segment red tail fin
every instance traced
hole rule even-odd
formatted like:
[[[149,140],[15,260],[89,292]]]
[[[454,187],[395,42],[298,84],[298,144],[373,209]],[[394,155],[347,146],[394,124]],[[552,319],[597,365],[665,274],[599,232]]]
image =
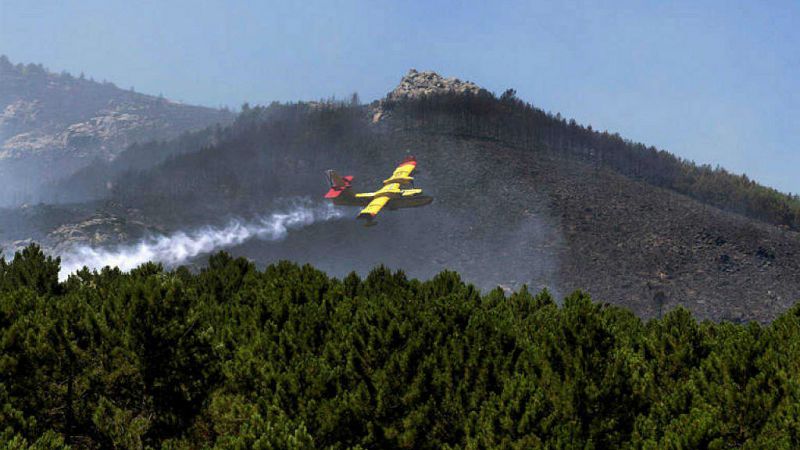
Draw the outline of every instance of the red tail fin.
[[[326,173],[330,187],[330,189],[324,198],[332,199],[336,198],[345,191],[350,188],[353,180],[353,176],[345,176],[343,177],[339,175],[333,170],[327,170]]]

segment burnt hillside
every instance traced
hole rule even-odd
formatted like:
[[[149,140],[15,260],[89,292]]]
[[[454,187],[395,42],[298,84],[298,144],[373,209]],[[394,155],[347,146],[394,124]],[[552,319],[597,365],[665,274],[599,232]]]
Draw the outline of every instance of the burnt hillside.
[[[105,193],[105,211],[162,230],[175,230],[261,214],[283,199],[300,196],[321,197],[326,188],[321,172],[331,167],[356,176],[356,188],[370,191],[408,151],[419,157],[418,185],[436,198],[434,205],[418,210],[387,212],[376,227],[366,230],[350,219],[318,224],[291,234],[282,243],[251,241],[231,251],[263,264],[281,259],[309,262],[339,277],[355,270],[363,273],[381,263],[424,279],[446,268],[459,271],[467,280],[487,289],[500,285],[512,289],[524,284],[553,289],[559,295],[581,287],[603,301],[628,306],[640,315],[653,317],[682,304],[702,318],[768,321],[800,298],[800,280],[797,199],[718,169],[695,165],[658,150],[545,113],[516,99],[511,90],[498,98],[471,84],[413,71],[388,98],[368,106],[339,102],[278,105],[245,109],[233,124],[196,151],[177,151],[158,165],[82,179],[83,188]]]

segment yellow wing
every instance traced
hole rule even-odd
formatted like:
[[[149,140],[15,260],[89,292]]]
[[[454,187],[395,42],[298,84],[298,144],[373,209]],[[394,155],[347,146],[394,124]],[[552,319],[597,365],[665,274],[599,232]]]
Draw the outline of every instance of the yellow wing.
[[[359,213],[358,218],[365,218],[369,219],[374,218],[383,207],[389,202],[390,198],[388,197],[376,197]]]
[[[391,178],[397,178],[408,177],[412,173],[416,166],[416,163],[408,162],[404,162],[396,168]]]
[[[401,163],[395,170],[390,178],[384,180],[383,184],[396,183],[400,183],[402,184],[409,183],[414,179],[410,177],[416,166],[416,160],[411,157]]]

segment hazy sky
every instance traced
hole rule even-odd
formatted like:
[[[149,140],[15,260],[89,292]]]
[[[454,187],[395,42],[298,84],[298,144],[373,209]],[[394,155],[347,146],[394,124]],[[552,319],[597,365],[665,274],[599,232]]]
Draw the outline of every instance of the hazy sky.
[[[540,107],[669,151],[701,163],[717,164],[788,192],[800,192],[800,7],[799,1],[576,2],[338,1],[90,1],[0,0],[0,51],[16,62],[40,62],[53,71],[65,70],[115,82],[119,86],[192,103],[214,106],[345,96],[357,90],[364,100],[374,100],[393,88],[407,69],[430,70],[472,81],[498,93],[512,86],[522,98]]]

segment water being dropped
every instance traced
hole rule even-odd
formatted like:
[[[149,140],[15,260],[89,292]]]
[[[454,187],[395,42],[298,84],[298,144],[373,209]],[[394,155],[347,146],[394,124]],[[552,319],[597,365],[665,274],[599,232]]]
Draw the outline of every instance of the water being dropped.
[[[88,246],[75,247],[61,255],[62,261],[59,277],[63,280],[73,273],[85,267],[95,270],[108,266],[117,267],[124,271],[129,271],[146,262],[158,262],[170,267],[179,265],[194,257],[241,244],[251,239],[274,241],[285,238],[291,230],[305,227],[317,222],[340,218],[342,214],[330,205],[315,205],[308,201],[296,201],[295,205],[284,211],[274,212],[249,221],[233,220],[223,227],[203,227],[188,231],[179,231],[169,235],[151,236],[131,245],[123,245],[110,248],[96,248]]]

